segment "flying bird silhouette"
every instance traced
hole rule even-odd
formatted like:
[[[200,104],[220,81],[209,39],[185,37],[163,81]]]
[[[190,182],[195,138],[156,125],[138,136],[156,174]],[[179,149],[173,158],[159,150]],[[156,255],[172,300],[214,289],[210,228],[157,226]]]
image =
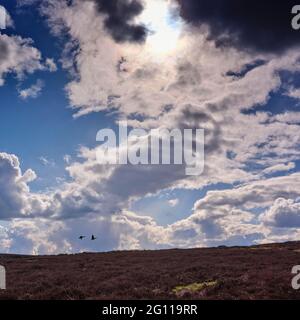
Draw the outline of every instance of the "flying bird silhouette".
[[[79,239],[82,240],[87,237],[85,236],[80,236]]]
[[[128,71],[125,66],[127,61],[125,57],[122,56],[120,60],[118,62],[117,68],[119,72],[128,72]]]
[[[93,241],[97,239],[94,235],[93,236],[92,234],[91,239]]]

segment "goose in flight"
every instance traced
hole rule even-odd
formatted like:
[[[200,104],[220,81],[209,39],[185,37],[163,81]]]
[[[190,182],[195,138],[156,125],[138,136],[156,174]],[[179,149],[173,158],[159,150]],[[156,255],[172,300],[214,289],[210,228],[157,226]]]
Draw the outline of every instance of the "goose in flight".
[[[85,236],[80,236],[79,239],[82,240],[87,237]]]
[[[93,241],[97,239],[94,235],[93,236],[92,234],[91,239]]]

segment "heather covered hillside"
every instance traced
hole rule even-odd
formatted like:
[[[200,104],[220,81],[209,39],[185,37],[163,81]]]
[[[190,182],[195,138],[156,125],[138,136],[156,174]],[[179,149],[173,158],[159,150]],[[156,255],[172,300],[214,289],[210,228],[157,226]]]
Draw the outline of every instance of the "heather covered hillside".
[[[300,291],[294,290],[291,286],[292,275],[291,270],[294,265],[300,264],[300,243],[296,242],[291,243],[229,248],[225,247],[202,249],[150,251],[128,251],[104,253],[85,253],[73,255],[45,256],[34,256],[0,255],[0,263],[7,268],[7,290],[0,293],[0,299],[300,299]]]

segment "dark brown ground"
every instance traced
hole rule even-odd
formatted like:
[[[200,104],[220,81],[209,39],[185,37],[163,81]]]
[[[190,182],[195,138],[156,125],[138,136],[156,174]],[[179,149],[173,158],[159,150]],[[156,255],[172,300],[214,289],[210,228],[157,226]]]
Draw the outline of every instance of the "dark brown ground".
[[[291,270],[294,265],[300,265],[300,242],[282,244],[268,245],[246,248],[241,247],[229,248],[129,252],[95,253],[86,253],[74,255],[44,256],[36,256],[0,255],[0,264],[5,266],[7,270],[7,284],[8,290],[0,292],[0,299],[172,299],[176,298],[193,299],[300,299],[300,290],[296,291],[291,288]],[[215,281],[215,285],[197,291],[183,290],[176,294],[172,291],[176,286]]]

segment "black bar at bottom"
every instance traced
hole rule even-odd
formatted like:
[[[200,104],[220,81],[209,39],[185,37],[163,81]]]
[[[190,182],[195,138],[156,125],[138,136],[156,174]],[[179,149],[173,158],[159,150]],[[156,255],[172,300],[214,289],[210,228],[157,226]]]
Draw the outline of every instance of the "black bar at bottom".
[[[166,319],[166,317],[173,319],[202,319],[208,316],[213,319],[215,317],[227,317],[239,319],[246,315],[249,317],[258,317],[265,313],[266,315],[275,312],[277,316],[283,316],[285,319],[289,314],[294,315],[300,308],[300,301],[0,301],[0,306],[1,318],[5,319],[7,314],[7,319],[37,319],[62,319],[62,317],[69,319],[95,320],[106,319]]]

